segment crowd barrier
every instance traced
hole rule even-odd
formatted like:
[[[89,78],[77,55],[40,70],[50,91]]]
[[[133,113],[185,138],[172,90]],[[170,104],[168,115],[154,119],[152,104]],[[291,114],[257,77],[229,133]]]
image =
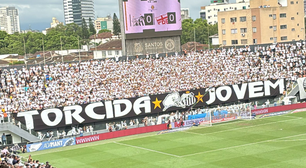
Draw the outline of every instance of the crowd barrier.
[[[81,137],[77,137],[76,140],[76,144],[80,144],[92,142],[109,139],[115,138],[132,135],[146,133],[152,132],[159,131],[167,129],[167,128],[166,124],[160,124],[162,125],[158,125],[143,127],[135,128],[131,129],[123,130],[112,132],[105,133],[88,136]]]
[[[292,110],[304,108],[306,108],[306,103],[296,103],[298,104],[286,105],[273,107],[265,108],[251,110],[253,111],[251,112],[257,115],[260,115],[265,114],[278,112]]]

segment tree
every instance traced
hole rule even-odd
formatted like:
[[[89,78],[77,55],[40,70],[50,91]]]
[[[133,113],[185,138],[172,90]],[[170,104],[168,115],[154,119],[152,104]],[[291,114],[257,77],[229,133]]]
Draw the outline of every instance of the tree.
[[[93,23],[90,17],[89,19],[89,34],[91,35],[96,34],[96,31]]]
[[[84,18],[82,20],[82,27],[81,25],[82,31],[82,38],[84,39],[88,39],[89,37],[89,33],[87,24]]]
[[[107,29],[103,29],[99,31],[98,34],[106,32],[110,32],[112,31]]]
[[[113,18],[113,34],[115,35],[119,35],[121,32],[120,22],[116,14],[117,13],[114,13]]]
[[[184,44],[188,42],[193,42],[193,41],[199,42],[203,44],[210,44],[209,36],[213,35],[218,33],[218,24],[216,24],[212,25],[208,24],[206,20],[198,19],[197,18],[194,22],[192,19],[184,19],[182,23],[182,29],[181,44]],[[196,38],[194,41],[194,36],[194,34]]]
[[[183,19],[182,25],[182,29],[181,44],[184,44],[188,42],[194,41],[193,38],[193,19],[185,19],[184,21]]]

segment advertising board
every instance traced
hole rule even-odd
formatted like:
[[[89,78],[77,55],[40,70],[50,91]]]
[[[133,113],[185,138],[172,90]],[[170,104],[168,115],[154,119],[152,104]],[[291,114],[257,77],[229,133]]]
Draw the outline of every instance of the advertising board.
[[[76,138],[76,144],[80,144],[92,142],[109,139],[121,137],[126,136],[139,134],[151,132],[164,130],[167,128],[166,125],[167,124],[159,124],[161,125],[156,125],[144,127],[135,128],[124,130],[117,131],[104,133],[100,134],[92,135],[91,136],[79,137]]]
[[[71,146],[76,144],[75,142],[75,138],[65,138],[67,139],[61,139],[52,141],[38,142],[40,143],[26,144],[27,152],[33,152],[43,150],[57,148],[67,146]]]

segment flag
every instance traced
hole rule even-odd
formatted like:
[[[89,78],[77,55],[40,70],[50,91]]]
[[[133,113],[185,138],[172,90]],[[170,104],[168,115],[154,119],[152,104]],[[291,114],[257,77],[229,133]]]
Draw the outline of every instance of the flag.
[[[167,14],[163,14],[165,15],[162,15],[158,17],[156,17],[156,18],[158,25],[160,25],[163,24],[161,25],[168,24],[168,18]]]

